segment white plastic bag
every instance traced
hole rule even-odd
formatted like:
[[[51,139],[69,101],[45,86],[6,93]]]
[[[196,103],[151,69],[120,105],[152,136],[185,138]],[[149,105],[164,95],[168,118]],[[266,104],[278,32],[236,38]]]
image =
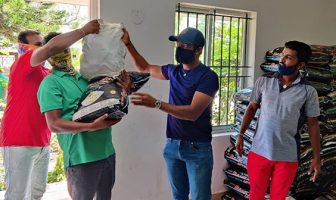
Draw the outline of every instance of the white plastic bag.
[[[88,80],[90,80],[95,77],[104,76],[114,77],[118,76],[125,66],[125,56],[127,51],[125,46],[121,39],[123,35],[123,25],[119,23],[107,23],[100,20],[100,29],[99,34],[90,34],[84,37],[83,41],[82,56],[80,60],[80,72],[82,76]]]

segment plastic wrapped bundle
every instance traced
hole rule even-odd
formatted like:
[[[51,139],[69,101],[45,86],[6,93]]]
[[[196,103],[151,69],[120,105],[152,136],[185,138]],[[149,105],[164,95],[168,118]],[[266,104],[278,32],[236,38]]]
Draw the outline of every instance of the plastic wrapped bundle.
[[[264,62],[266,63],[262,63],[260,66],[261,69],[265,72],[277,72],[278,70],[279,65],[280,64],[276,63]]]
[[[245,137],[243,141],[243,147],[245,152],[246,150],[247,154],[250,150],[252,146],[252,145],[249,141],[245,140]],[[232,145],[235,145],[239,134],[238,132],[231,134],[230,137],[230,141]]]
[[[327,142],[324,144],[323,145],[321,152],[321,154],[324,156],[322,157],[326,159],[333,158],[336,154],[336,142],[334,141],[332,142]],[[324,161],[324,162],[325,163],[327,160]]]
[[[243,138],[248,142],[252,144],[254,135],[255,132],[249,128],[248,128],[243,135]],[[236,124],[237,125],[233,125],[235,126],[233,127],[236,132],[239,132],[240,128],[240,125]]]
[[[86,122],[90,122],[105,114],[108,114],[108,119],[120,119],[127,114],[128,110],[128,101],[127,92],[123,91],[121,87],[116,84],[116,79],[109,77],[105,77],[98,81],[95,81],[89,85],[87,91],[83,95],[79,104],[78,109],[73,116],[73,121]],[[130,76],[131,80],[135,85],[131,92],[135,92],[145,84],[149,80],[150,74],[148,73],[130,72]]]
[[[310,145],[310,137],[308,133],[304,133],[302,134],[301,135],[300,144],[301,148],[306,147],[304,146]]]
[[[332,194],[326,194],[322,195],[314,199],[315,200],[335,200],[336,199],[336,195]]]
[[[329,94],[326,95],[331,98],[335,98],[336,100],[336,91],[332,91],[334,92],[330,92]]]
[[[237,101],[245,102],[249,102],[250,98],[252,94],[252,88],[245,88],[241,90],[240,90],[233,95],[234,100]]]
[[[333,53],[331,56],[331,60],[330,64],[335,65],[336,63],[336,51],[334,55]]]
[[[314,81],[321,82],[329,84],[333,78],[333,76],[330,70],[324,69],[320,69],[308,67],[306,67],[305,70],[307,74],[306,76],[309,81]]]
[[[239,186],[239,185],[229,181],[225,181],[225,186],[227,186],[230,190],[230,191],[236,195],[237,195],[242,198],[248,200],[249,198],[249,191]]]
[[[334,134],[336,130],[336,127],[335,126],[331,124],[331,125],[326,122],[323,122],[319,121],[320,131],[321,134],[323,135]]]
[[[125,57],[127,50],[124,44],[121,39],[123,35],[123,25],[118,23],[107,23],[100,20],[100,29],[99,34],[90,34],[83,38],[83,42],[82,55],[80,61],[80,72],[82,76],[88,80],[90,80],[96,77],[108,76],[109,77],[114,77],[118,76],[125,66]]]
[[[276,48],[271,51],[267,51],[265,56],[265,60],[268,62],[273,62],[278,63],[280,59],[282,51],[283,51],[284,47],[278,47]]]
[[[307,64],[306,66],[305,64],[305,68],[311,68],[321,70],[325,69],[323,70],[330,70],[331,69],[330,65],[311,65]]]
[[[243,153],[242,157],[239,156],[237,151],[234,150],[234,147],[228,147],[225,152],[224,156],[232,167],[235,167],[242,170],[246,171],[247,163],[247,159],[246,152]]]
[[[319,97],[319,103],[320,109],[324,109],[329,108],[332,106],[332,103],[331,99],[333,98],[326,96],[321,96],[323,97]],[[336,101],[336,96],[335,99]]]
[[[300,162],[302,163],[306,162],[310,162],[313,157],[313,155],[312,148],[310,147],[305,149],[303,149],[305,150],[300,153]]]
[[[326,110],[325,109],[325,113],[327,117],[328,118],[336,118],[336,107],[332,107],[330,108]],[[335,124],[336,122],[334,121],[331,123]]]
[[[254,119],[250,122],[249,127],[249,128],[253,130],[253,131],[256,130],[257,125],[257,121],[258,120]],[[243,119],[243,115],[242,113],[238,113],[236,116],[236,120],[239,125],[242,124]]]
[[[319,96],[323,96],[326,95],[332,91],[333,89],[330,85],[322,83],[310,81],[310,84],[316,89]]]
[[[246,112],[247,106],[248,105],[242,104],[236,104],[235,109],[237,113],[244,114]]]
[[[236,184],[237,184],[242,187],[248,189],[250,188],[249,183],[249,179],[247,173],[238,171],[233,169],[229,169],[231,168],[224,170],[225,173],[230,181]]]
[[[230,192],[226,192],[225,195],[223,195],[221,199],[224,200],[245,200],[245,198],[235,195]]]
[[[332,74],[334,79],[336,79],[336,64],[330,64],[332,65],[328,65],[330,66],[330,70]]]
[[[328,64],[331,60],[331,56],[328,54],[323,52],[317,51],[313,51],[310,59],[308,62],[309,65],[324,65]]]
[[[304,184],[302,184],[298,185],[295,191],[295,198],[298,199],[314,199],[319,196],[320,196],[319,192],[317,188],[318,188],[313,182],[309,181]]]
[[[312,51],[315,52],[322,52],[327,54],[331,54],[334,50],[334,47],[333,46],[321,45],[310,45]]]

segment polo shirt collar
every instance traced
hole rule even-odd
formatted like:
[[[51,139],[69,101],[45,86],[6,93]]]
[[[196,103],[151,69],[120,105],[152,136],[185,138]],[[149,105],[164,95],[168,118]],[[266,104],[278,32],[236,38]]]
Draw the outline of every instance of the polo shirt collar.
[[[71,76],[69,73],[62,71],[53,69],[52,72],[54,75],[61,77],[66,76],[66,75]],[[81,76],[76,70],[75,78],[78,80]]]
[[[293,85],[297,84],[301,82],[301,76],[300,73],[292,84]],[[278,79],[280,80],[280,75],[277,71],[274,76]]]

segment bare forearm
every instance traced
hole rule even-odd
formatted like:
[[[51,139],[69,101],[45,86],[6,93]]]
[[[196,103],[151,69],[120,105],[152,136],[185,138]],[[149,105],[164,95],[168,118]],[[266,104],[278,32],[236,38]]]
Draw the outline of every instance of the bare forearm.
[[[313,150],[314,158],[315,159],[320,159],[320,137],[319,133],[320,133],[318,124],[316,125],[312,125],[314,126],[309,127],[309,132],[311,144]]]
[[[162,102],[161,105],[160,110],[161,110],[179,119],[191,121],[196,121],[200,115],[200,114],[195,112],[195,109],[194,109],[189,105],[178,106],[169,104],[170,103]]]
[[[78,133],[86,131],[91,131],[91,129],[92,123],[86,123],[76,122],[65,120],[61,118],[55,120],[50,123],[47,124],[52,132],[60,133],[58,132],[65,133]]]
[[[68,48],[73,44],[80,39],[85,36],[85,33],[83,29],[77,29],[75,30],[67,33],[61,34],[59,35],[50,40],[45,46],[45,48],[48,48],[49,50],[50,55],[54,55],[62,51],[67,48]]]

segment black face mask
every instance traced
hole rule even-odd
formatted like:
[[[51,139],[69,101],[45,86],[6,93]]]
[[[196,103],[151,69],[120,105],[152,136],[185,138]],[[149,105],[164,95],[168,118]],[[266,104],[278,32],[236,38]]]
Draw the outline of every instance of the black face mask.
[[[286,67],[282,64],[280,63],[278,66],[278,70],[279,74],[284,75],[291,75],[295,73],[297,69],[297,66]]]
[[[175,58],[178,63],[187,64],[189,64],[193,62],[195,55],[195,50],[191,50],[180,48],[182,47],[177,47],[176,50],[175,54]]]

